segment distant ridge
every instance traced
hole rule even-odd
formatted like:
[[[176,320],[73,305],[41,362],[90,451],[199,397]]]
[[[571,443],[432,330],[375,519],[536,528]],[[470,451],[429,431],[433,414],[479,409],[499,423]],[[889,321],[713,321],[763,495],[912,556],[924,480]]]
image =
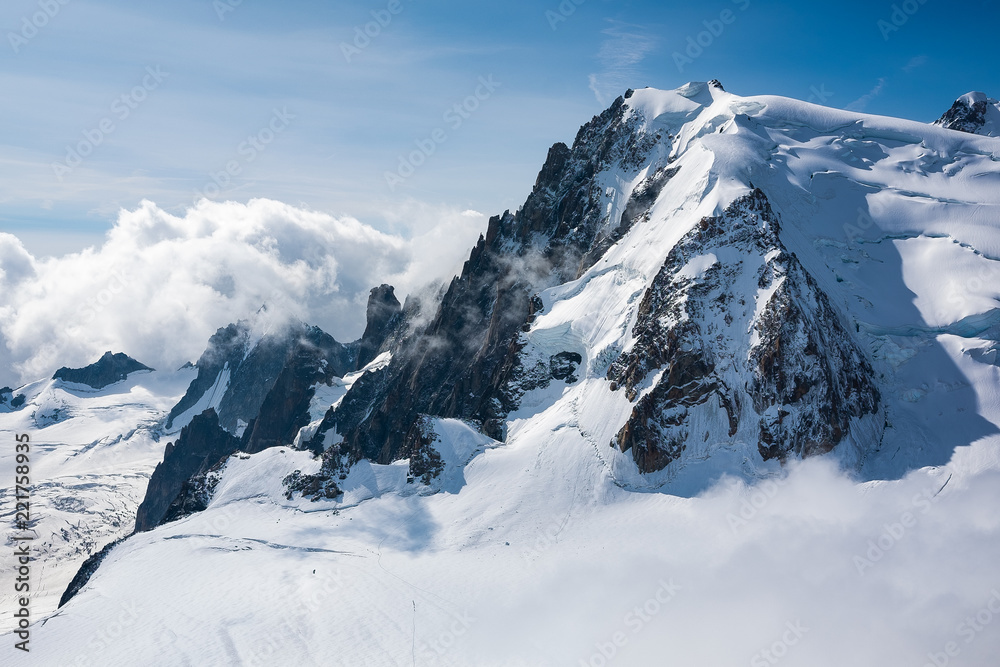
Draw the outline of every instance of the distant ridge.
[[[133,372],[155,370],[148,367],[123,353],[114,353],[107,351],[98,361],[83,368],[76,369],[65,367],[61,368],[53,375],[53,379],[88,385],[95,389],[100,389],[125,379]]]

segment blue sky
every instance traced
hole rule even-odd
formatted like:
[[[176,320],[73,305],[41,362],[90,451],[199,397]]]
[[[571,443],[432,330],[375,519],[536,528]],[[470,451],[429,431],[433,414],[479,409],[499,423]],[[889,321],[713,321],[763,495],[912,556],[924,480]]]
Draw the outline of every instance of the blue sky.
[[[4,40],[0,47],[0,230],[19,235],[34,254],[60,253],[99,241],[122,207],[134,208],[144,197],[178,213],[200,194],[241,201],[259,196],[359,219],[380,229],[406,234],[408,217],[445,209],[498,213],[522,203],[552,142],[571,141],[578,127],[628,87],[674,88],[690,80],[718,79],[735,94],[775,94],[925,121],[936,119],[957,96],[974,89],[1000,96],[995,37],[1000,11],[998,0],[804,3],[731,0],[697,3],[590,0],[485,3],[378,0],[351,2],[236,0],[7,0],[0,11]],[[411,173],[399,161],[424,146]],[[406,175],[390,187],[385,172]],[[89,153],[78,161],[67,148]],[[367,26],[373,37],[354,39]]]

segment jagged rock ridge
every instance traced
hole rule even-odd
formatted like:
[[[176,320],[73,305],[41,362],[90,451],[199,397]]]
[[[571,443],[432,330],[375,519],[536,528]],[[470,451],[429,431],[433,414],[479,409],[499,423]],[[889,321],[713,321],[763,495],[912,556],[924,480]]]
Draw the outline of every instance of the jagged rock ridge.
[[[363,366],[384,350],[392,353],[391,363],[359,378],[303,445],[325,456],[321,475],[333,483],[362,458],[383,464],[410,457],[415,477],[425,475],[424,425],[428,416],[471,420],[492,438],[503,439],[507,414],[517,409],[524,393],[558,382],[574,384],[585,371],[579,352],[558,349],[541,357],[526,352],[526,333],[543,307],[537,293],[579,277],[638,225],[648,223],[658,199],[679,170],[673,150],[677,138],[664,124],[653,124],[629,107],[630,91],[580,130],[572,147],[554,144],[522,209],[494,217],[430,318],[410,299],[402,307],[388,284],[371,290],[363,339],[345,347],[336,374]],[[878,421],[880,395],[871,365],[823,291],[781,241],[779,223],[763,191],[758,189],[730,205],[723,215],[707,218],[673,247],[644,295],[632,331],[633,342],[605,369],[612,390],[624,389],[633,410],[612,443],[632,456],[641,472],[658,472],[680,457],[689,439],[701,436],[706,419],[719,427],[710,430],[757,443],[763,461],[828,452],[850,436],[853,420]],[[265,389],[229,391],[219,405],[221,427],[234,434],[239,421],[248,424],[242,448],[250,452],[292,442],[303,425],[313,374],[304,363],[280,366],[262,343],[247,351],[247,334],[237,326],[219,332],[199,365],[199,377],[171,417],[184,412],[228,367],[235,378],[254,354],[260,357],[253,374],[264,376]],[[723,87],[714,81],[682,93],[705,104]],[[614,194],[608,183],[634,182],[620,209],[612,205]],[[296,487],[313,488],[317,480],[293,480]]]
[[[151,477],[145,498],[139,507],[136,518],[135,531],[142,532],[154,528],[164,520],[170,507],[175,504],[183,505],[185,501],[179,497],[191,478],[204,474],[239,448],[241,441],[220,427],[218,416],[212,408],[194,417],[182,431],[176,443],[168,443],[165,448],[163,461],[158,464]]]
[[[210,340],[208,349],[198,362],[199,373],[184,397],[172,411],[168,423],[196,407],[208,391],[223,391],[218,413],[213,406],[195,415],[173,443],[168,444],[162,462],[154,473],[136,521],[136,531],[143,531],[203,508],[211,495],[207,473],[237,451],[255,453],[270,447],[293,444],[298,431],[309,422],[309,405],[318,384],[326,384],[354,369],[357,357],[357,344],[343,345],[317,327],[293,323],[255,339],[249,323],[241,322],[219,330]],[[228,373],[231,378],[224,388],[220,388],[220,378]]]
[[[210,339],[207,348],[197,363],[198,374],[182,398],[169,414],[166,425],[169,430],[180,416],[198,406],[210,392],[217,395],[208,397],[216,409],[221,426],[230,433],[242,436],[242,429],[259,415],[265,401],[280,381],[287,383],[291,378],[281,376],[297,346],[313,349],[325,360],[331,376],[339,377],[355,368],[358,344],[341,344],[318,328],[296,323],[278,326],[276,330],[258,333],[249,321],[241,321],[218,330]]]
[[[393,286],[384,284],[371,290],[366,311],[366,327],[358,346],[358,357],[355,366],[362,369],[378,355],[386,339],[400,320],[403,310],[401,305],[395,296]]]
[[[333,428],[344,438],[328,455],[331,470],[344,467],[364,458],[383,463],[412,455],[419,440],[417,424],[423,414],[477,420],[491,437],[503,437],[503,418],[512,406],[505,387],[517,364],[518,334],[530,320],[533,310],[532,296],[542,288],[578,277],[640,217],[644,202],[654,199],[676,170],[667,167],[670,136],[635,133],[635,120],[627,114],[626,97],[619,97],[610,108],[580,129],[571,148],[558,142],[550,150],[530,195],[520,210],[491,218],[485,236],[481,236],[459,276],[451,282],[433,319],[398,344],[388,369],[359,379],[337,410],[331,412],[314,438],[319,441]],[[653,174],[635,196],[636,203],[614,220],[609,214],[607,188],[601,183],[600,174],[615,169],[637,174],[648,166],[651,153],[655,153]]]

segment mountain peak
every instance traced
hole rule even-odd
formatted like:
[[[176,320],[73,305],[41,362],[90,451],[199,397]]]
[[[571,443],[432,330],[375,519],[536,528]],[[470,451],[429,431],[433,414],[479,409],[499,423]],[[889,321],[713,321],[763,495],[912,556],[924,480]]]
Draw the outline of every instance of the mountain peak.
[[[95,389],[101,389],[107,386],[125,379],[129,374],[140,371],[153,371],[150,368],[123,353],[114,353],[107,351],[98,361],[83,368],[74,369],[66,367],[62,367],[53,375],[53,379],[88,385]]]
[[[363,367],[375,358],[391,327],[397,316],[402,313],[402,307],[394,293],[394,288],[386,283],[371,289],[366,311],[367,321],[366,328],[359,345],[357,367]]]
[[[1000,136],[1000,101],[989,97],[983,92],[973,91],[959,97],[950,109],[933,124],[946,128],[973,134],[993,137]]]

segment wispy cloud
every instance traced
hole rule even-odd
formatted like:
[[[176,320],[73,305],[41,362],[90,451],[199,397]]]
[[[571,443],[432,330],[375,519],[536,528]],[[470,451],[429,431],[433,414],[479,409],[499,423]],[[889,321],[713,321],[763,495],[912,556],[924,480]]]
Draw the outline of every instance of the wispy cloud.
[[[658,43],[657,38],[645,33],[643,27],[612,20],[612,26],[602,31],[605,38],[596,57],[601,66],[601,72],[589,74],[589,86],[601,104],[608,104],[627,89],[638,85],[639,65],[656,47]]]
[[[912,57],[902,69],[906,73],[910,73],[916,69],[926,64],[929,60],[928,56],[924,55]]]
[[[887,81],[887,77],[881,77],[870,92],[860,97],[846,106],[845,109],[852,111],[864,111],[870,102],[879,96],[885,87]]]

